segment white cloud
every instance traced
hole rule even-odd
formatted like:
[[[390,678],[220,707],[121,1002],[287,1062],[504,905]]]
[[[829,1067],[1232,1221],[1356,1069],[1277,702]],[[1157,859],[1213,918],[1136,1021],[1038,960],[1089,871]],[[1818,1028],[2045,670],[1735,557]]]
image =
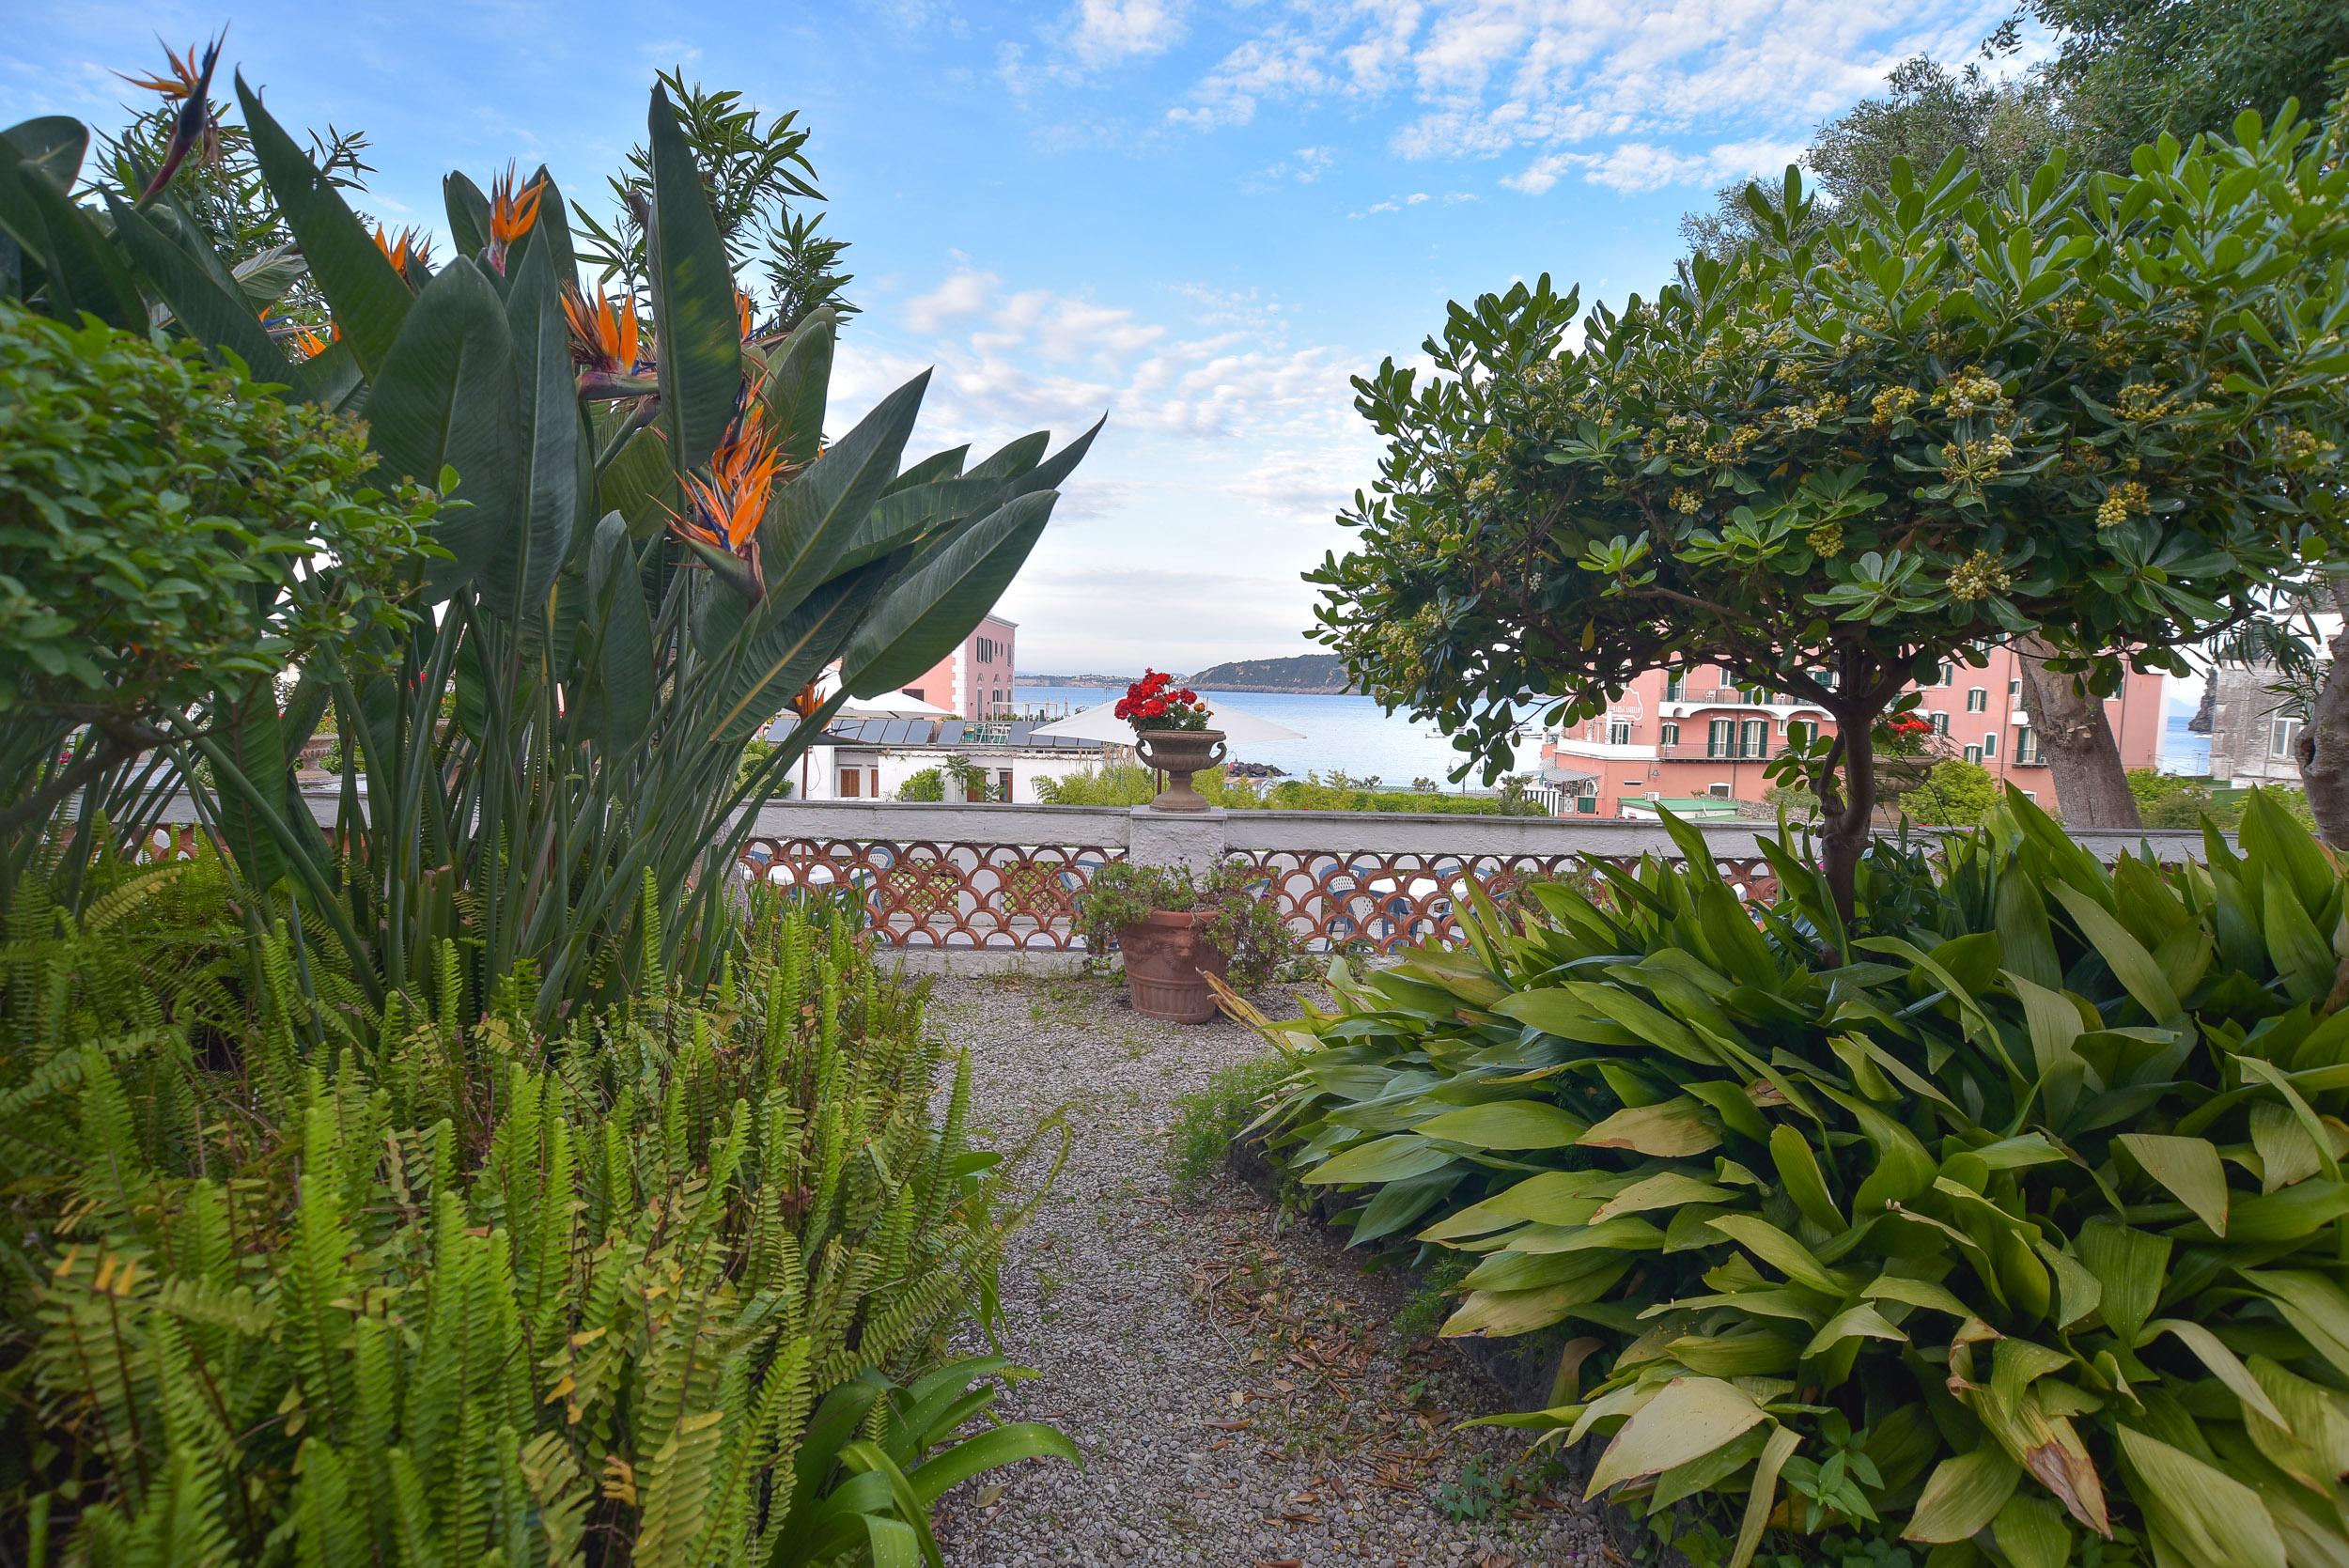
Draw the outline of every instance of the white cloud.
[[[1183,6],[1171,0],[1080,0],[1064,22],[1061,37],[1067,51],[1088,67],[1113,66],[1125,60],[1160,54],[1179,39],[1184,32]]]
[[[1717,185],[1741,177],[1774,173],[1802,158],[1802,144],[1756,140],[1718,146],[1705,152],[1681,152],[1644,142],[1623,143],[1601,153],[1554,152],[1542,155],[1518,173],[1501,178],[1502,185],[1531,194],[1543,194],[1567,176],[1579,173],[1584,182],[1629,194],[1679,185]]]
[[[929,333],[950,320],[973,314],[982,308],[999,281],[993,273],[982,273],[965,270],[956,272],[934,289],[907,303],[904,308],[906,324],[913,332]]]
[[[1355,118],[1387,119],[1390,150],[1406,159],[1468,160],[1532,154],[1504,183],[1536,193],[1571,175],[1610,189],[1632,191],[1726,178],[1767,167],[1824,117],[1880,86],[1890,65],[1921,50],[1944,55],[1966,53],[2012,8],[2000,0],[1949,0],[1930,13],[1869,0],[1294,0],[1253,13],[1263,18],[1165,114],[1168,125],[1200,132],[1250,122],[1264,103],[1334,104]],[[1707,150],[1678,145],[1697,126],[1738,137]]]

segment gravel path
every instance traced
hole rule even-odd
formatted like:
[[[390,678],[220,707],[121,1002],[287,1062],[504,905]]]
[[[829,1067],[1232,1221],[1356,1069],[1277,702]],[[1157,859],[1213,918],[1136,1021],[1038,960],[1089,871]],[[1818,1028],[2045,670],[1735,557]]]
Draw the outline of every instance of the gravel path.
[[[1067,1116],[1075,1144],[1056,1184],[1011,1247],[1003,1276],[1006,1355],[1041,1374],[1011,1391],[1001,1407],[1009,1417],[1053,1420],[1081,1448],[1087,1469],[1042,1462],[998,1473],[947,1499],[938,1526],[947,1563],[957,1568],[1018,1568],[1034,1563],[1207,1564],[1279,1568],[1372,1563],[1430,1568],[1620,1563],[1554,1467],[1514,1432],[1457,1429],[1464,1417],[1499,1408],[1500,1392],[1468,1363],[1391,1327],[1407,1287],[1300,1224],[1283,1229],[1267,1201],[1225,1176],[1193,1200],[1174,1199],[1164,1151],[1176,1100],[1221,1066],[1263,1053],[1263,1042],[1227,1020],[1189,1028],[1143,1020],[1100,981],[959,977],[938,982],[930,1013],[937,1028],[972,1052],[976,1123],[1013,1141],[1056,1110]]]

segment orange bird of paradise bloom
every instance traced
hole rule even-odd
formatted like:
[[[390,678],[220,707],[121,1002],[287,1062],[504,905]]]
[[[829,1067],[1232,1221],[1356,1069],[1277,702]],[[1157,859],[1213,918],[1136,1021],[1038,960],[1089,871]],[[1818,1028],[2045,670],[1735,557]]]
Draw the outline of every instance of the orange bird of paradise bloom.
[[[429,237],[412,226],[401,228],[395,236],[380,225],[374,230],[374,240],[379,250],[395,270],[411,282],[415,281],[410,271],[412,261],[420,272],[429,267]]]
[[[493,180],[490,211],[490,233],[488,253],[490,262],[501,274],[505,273],[508,249],[533,230],[548,181],[542,178],[517,192],[517,170],[511,163],[505,174]]]
[[[763,592],[756,535],[771,497],[781,457],[770,447],[764,429],[754,423],[713,453],[708,479],[689,475],[682,481],[693,517],[673,515],[669,527],[707,560],[713,556],[729,557],[749,568],[744,585],[754,601]]]
[[[632,301],[624,295],[616,303],[599,288],[591,303],[575,284],[567,283],[561,297],[569,331],[570,352],[573,363],[582,368],[624,376],[633,373],[639,362],[639,322]]]

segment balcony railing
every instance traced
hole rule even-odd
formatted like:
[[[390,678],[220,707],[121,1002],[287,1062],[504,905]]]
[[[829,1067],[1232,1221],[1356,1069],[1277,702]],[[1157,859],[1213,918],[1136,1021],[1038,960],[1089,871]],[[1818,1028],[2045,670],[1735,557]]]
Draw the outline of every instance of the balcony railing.
[[[1645,855],[1677,862],[1680,846],[1659,822],[1564,817],[1506,817],[1260,811],[1178,815],[1138,809],[1010,804],[777,801],[757,809],[734,875],[784,889],[861,890],[872,929],[897,949],[976,955],[1082,952],[1072,906],[1100,865],[1121,860],[1204,868],[1236,859],[1262,877],[1263,891],[1313,952],[1361,948],[1383,954],[1420,940],[1452,941],[1471,884],[1504,908],[1532,882],[1587,876],[1586,857],[1630,867]],[[1691,823],[1739,895],[1766,898],[1775,888],[1759,839],[1776,834],[1772,823]],[[2105,860],[2145,846],[2165,862],[2200,857],[2204,847],[2199,832],[2079,831],[2072,838]],[[197,854],[201,836],[182,797],[142,852],[155,859]],[[336,792],[304,789],[305,802],[322,826],[334,822]]]

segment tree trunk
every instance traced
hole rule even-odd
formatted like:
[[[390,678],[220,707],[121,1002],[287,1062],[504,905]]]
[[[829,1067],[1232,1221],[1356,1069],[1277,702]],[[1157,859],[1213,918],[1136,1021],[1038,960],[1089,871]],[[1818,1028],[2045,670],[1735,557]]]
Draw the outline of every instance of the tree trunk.
[[[1836,718],[1841,766],[1838,777],[1831,760],[1828,772],[1820,774],[1816,789],[1822,807],[1819,842],[1822,871],[1840,917],[1848,924],[1856,913],[1856,873],[1872,839],[1877,789],[1872,731],[1878,713],[1831,710]],[[1839,965],[1843,957],[1838,953],[1828,961]]]
[[[2025,706],[2049,771],[2062,821],[2073,828],[2139,828],[2141,822],[2102,699],[2086,691],[2073,676],[2044,668],[2054,649],[2034,635],[2014,640]]]
[[[2298,740],[2299,762],[2308,800],[2325,841],[2337,848],[2349,849],[2349,582],[2335,582],[2332,594],[2345,615],[2343,630],[2328,644],[2329,668]]]

